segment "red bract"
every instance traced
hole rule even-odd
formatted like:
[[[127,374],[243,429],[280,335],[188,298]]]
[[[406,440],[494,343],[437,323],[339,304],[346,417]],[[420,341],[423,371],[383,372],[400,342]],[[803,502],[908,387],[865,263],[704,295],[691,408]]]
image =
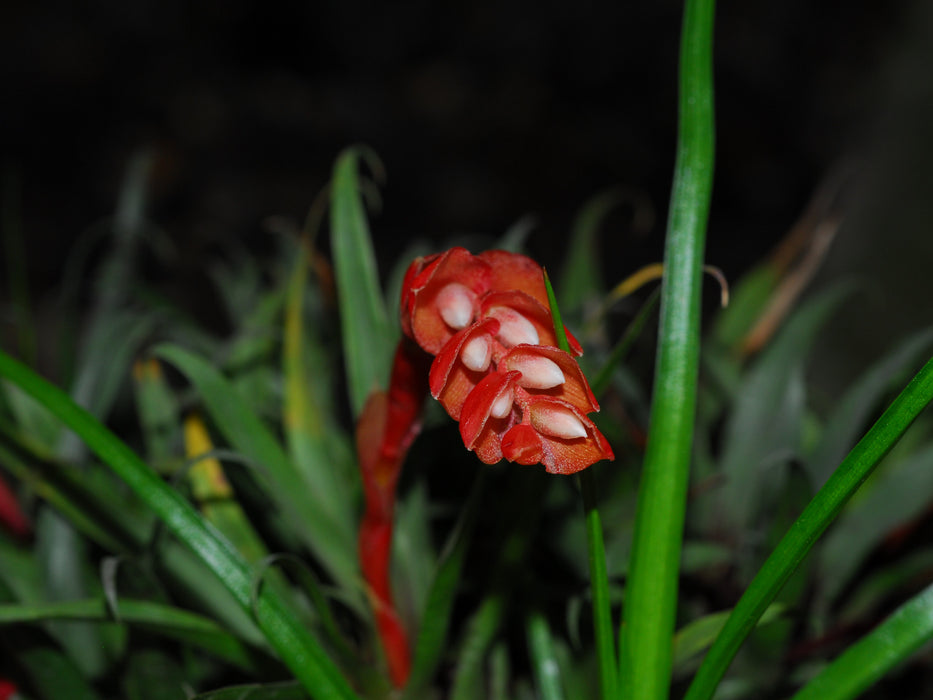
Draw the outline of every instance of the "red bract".
[[[436,357],[430,371],[430,392],[460,424],[465,445],[487,463],[494,463],[503,458],[523,464],[543,463],[550,473],[571,474],[599,460],[614,458],[610,446],[586,414],[600,410],[588,384],[573,356],[559,349],[540,266],[528,257],[504,251],[490,251],[474,256],[462,248],[453,248],[441,254],[415,260],[408,270],[403,287],[401,309],[403,330],[425,350]],[[583,354],[579,344],[568,332],[569,346],[575,355]]]
[[[407,635],[393,603],[389,570],[396,487],[402,464],[412,442],[420,429],[420,415],[423,398],[427,391],[427,356],[408,339],[403,338],[396,352],[388,391],[376,391],[369,398],[357,423],[356,440],[365,498],[365,514],[360,528],[358,545],[362,572],[368,587],[378,633],[384,650],[392,681],[396,687],[404,686],[410,671],[410,653]]]

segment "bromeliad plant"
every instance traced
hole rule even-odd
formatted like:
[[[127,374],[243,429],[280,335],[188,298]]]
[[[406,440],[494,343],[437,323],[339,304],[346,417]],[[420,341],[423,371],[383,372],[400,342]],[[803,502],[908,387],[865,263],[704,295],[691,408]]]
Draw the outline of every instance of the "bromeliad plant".
[[[847,698],[861,693],[933,636],[933,554],[902,545],[931,502],[931,424],[918,416],[933,396],[933,366],[928,362],[881,414],[891,386],[933,348],[930,330],[901,343],[857,381],[833,411],[818,411],[807,403],[802,372],[818,331],[846,296],[838,289],[806,301],[775,322],[810,262],[795,269],[777,255],[735,287],[732,306],[699,328],[702,251],[712,175],[711,1],[687,0],[683,26],[679,148],[666,244],[654,384],[649,401],[635,371],[656,296],[646,300],[615,348],[606,348],[608,302],[619,296],[599,286],[602,264],[593,246],[600,219],[617,195],[600,195],[582,214],[572,234],[558,292],[579,340],[566,329],[553,290],[538,263],[508,248],[514,236],[475,254],[455,245],[436,255],[406,256],[383,295],[368,230],[359,165],[368,152],[354,148],[340,155],[329,192],[332,269],[314,245],[318,204],[304,233],[286,232],[282,255],[264,269],[245,256],[211,270],[231,328],[216,337],[141,285],[130,272],[145,249],[145,158],[134,162],[115,218],[113,250],[103,267],[89,323],[65,370],[69,391],[58,389],[26,366],[35,361],[32,326],[20,326],[20,361],[0,352],[0,692],[28,698],[433,698],[710,698],[726,677],[731,698],[797,692],[800,697]],[[120,406],[122,439],[105,427]],[[127,428],[128,395],[135,401],[138,428]]]

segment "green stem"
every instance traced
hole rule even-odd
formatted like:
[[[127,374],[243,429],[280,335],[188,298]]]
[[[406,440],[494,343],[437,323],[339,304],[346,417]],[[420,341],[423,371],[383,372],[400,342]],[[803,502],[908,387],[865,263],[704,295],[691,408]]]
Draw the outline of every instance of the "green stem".
[[[712,44],[713,0],[686,0],[681,41],[678,149],[667,234],[658,351],[649,436],[640,488],[620,644],[621,681],[624,696],[645,700],[665,697],[669,689],[679,567],[696,399],[699,347],[700,291],[706,226],[713,176],[713,131]]]
[[[618,677],[616,665],[616,654],[608,585],[608,578],[601,520],[597,505],[596,487],[594,473],[590,468],[579,473],[585,519],[588,555],[593,602],[594,629],[599,665],[602,698],[616,698],[618,690]]]

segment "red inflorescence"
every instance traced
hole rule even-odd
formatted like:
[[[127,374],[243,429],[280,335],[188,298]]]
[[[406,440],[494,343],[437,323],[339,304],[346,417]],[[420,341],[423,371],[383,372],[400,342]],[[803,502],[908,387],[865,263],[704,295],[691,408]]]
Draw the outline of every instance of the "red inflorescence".
[[[401,301],[401,321],[404,332],[434,358],[429,377],[431,393],[459,424],[465,445],[488,465],[504,459],[522,464],[543,463],[549,473],[572,474],[600,460],[615,457],[605,438],[586,415],[600,409],[573,355],[558,348],[541,267],[527,256],[501,251],[488,251],[475,256],[458,246],[443,253],[416,259],[406,272]],[[568,331],[567,337],[574,356],[583,354],[579,344]]]

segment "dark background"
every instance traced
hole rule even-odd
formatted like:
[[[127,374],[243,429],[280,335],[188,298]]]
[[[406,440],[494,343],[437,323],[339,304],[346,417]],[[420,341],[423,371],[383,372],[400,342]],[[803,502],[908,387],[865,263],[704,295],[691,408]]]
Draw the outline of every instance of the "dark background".
[[[372,221],[377,250],[384,272],[412,239],[425,239],[436,247],[463,231],[497,235],[528,213],[538,222],[527,246],[546,265],[558,265],[572,217],[589,197],[619,183],[643,195],[656,215],[646,226],[634,226],[624,210],[606,223],[605,264],[611,282],[660,256],[676,139],[676,77],[681,3],[444,3],[308,2],[298,5],[250,2],[46,2],[3,6],[0,32],[5,225],[23,226],[32,294],[38,299],[54,290],[73,242],[84,230],[111,214],[131,156],[146,147],[157,155],[149,217],[170,235],[181,254],[176,280],[183,290],[217,249],[240,244],[262,252],[270,237],[262,222],[272,214],[300,221],[328,177],[335,155],[346,145],[363,142],[377,150],[388,172],[383,211]],[[717,168],[707,256],[733,279],[784,236],[828,172],[844,158],[859,164],[844,200],[846,222],[822,274],[828,279],[855,273],[869,292],[836,334],[875,353],[895,334],[927,322],[933,181],[928,163],[933,152],[933,2],[761,2],[720,1],[716,19]]]

